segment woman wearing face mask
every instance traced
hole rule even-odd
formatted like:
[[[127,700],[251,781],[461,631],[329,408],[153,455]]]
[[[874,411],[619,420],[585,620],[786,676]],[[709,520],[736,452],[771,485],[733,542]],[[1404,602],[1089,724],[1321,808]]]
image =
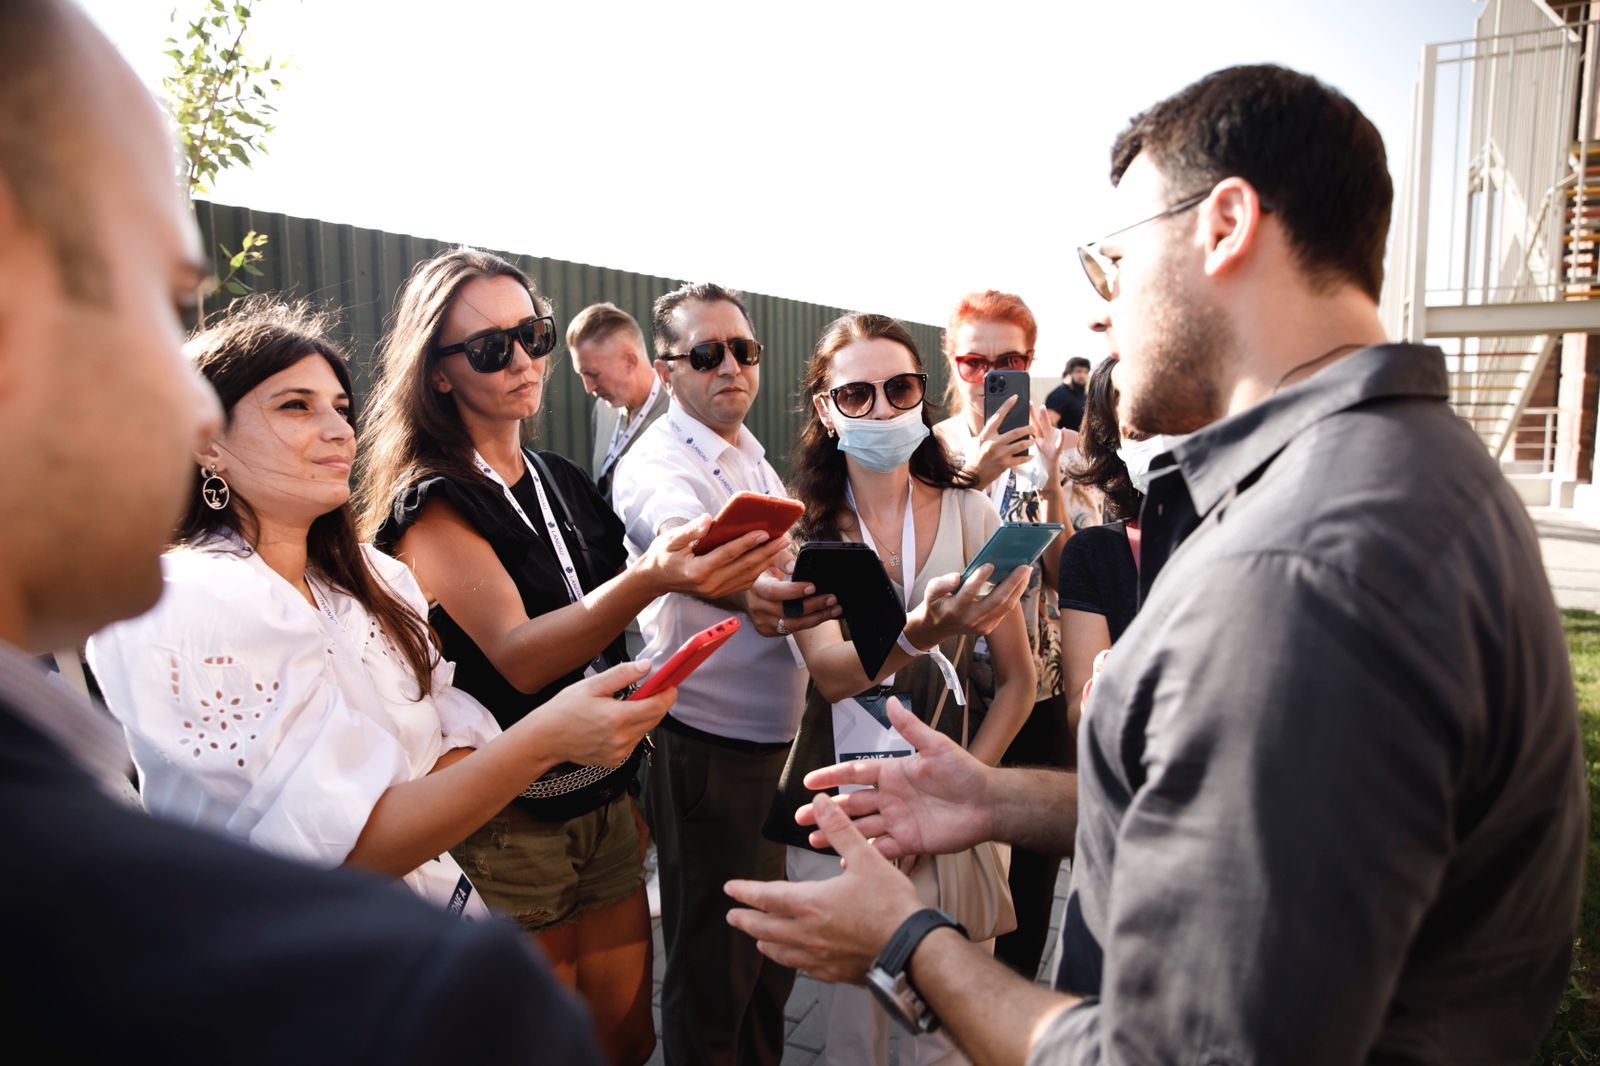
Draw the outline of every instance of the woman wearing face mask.
[[[275,853],[316,864],[349,864],[397,877],[437,905],[480,918],[488,913],[469,879],[444,850],[477,829],[532,780],[564,760],[620,758],[671,701],[621,705],[610,694],[644,672],[630,663],[552,698],[547,717],[502,731],[480,704],[451,684],[453,665],[437,655],[424,620],[425,602],[405,566],[357,542],[347,497],[356,437],[352,424],[350,375],[342,354],[324,337],[324,322],[302,310],[255,297],[190,342],[189,354],[222,401],[227,425],[199,459],[188,508],[164,565],[164,594],[154,610],[93,637],[88,654],[109,708],[126,729],[148,809],[164,817],[217,829]]]
[[[1018,602],[1028,579],[1027,567],[1005,576],[988,596],[978,596],[990,568],[982,568],[962,587],[959,576],[1000,522],[987,498],[974,490],[930,431],[923,363],[910,336],[898,322],[880,315],[848,314],[829,325],[818,342],[803,384],[810,417],[794,448],[792,493],[807,508],[798,528],[806,540],[851,540],[873,547],[908,610],[903,637],[875,676],[869,677],[839,621],[794,634],[811,675],[804,714],[767,825],[768,836],[788,843],[790,879],[821,879],[839,874],[838,858],[814,849],[794,820],[795,810],[811,800],[802,780],[809,771],[861,752],[910,752],[883,715],[887,700],[897,700],[993,766],[998,761],[1033,702],[1034,676]],[[818,1007],[827,1016],[826,1062],[855,1064],[886,1063],[890,1020],[862,988],[824,985]],[[979,634],[988,634],[998,680],[987,718],[970,733],[965,709],[972,645]],[[960,1056],[940,1034],[900,1040],[901,1063],[960,1061]],[[956,913],[963,901],[942,896],[935,864],[922,858],[911,875],[928,902]]]
[[[1105,524],[1085,529],[1069,541],[1061,559],[1061,640],[1065,686],[1074,736],[1081,711],[1081,690],[1092,674],[1095,658],[1118,639],[1136,614],[1139,601],[1140,513],[1152,459],[1173,447],[1179,438],[1164,437],[1136,440],[1119,429],[1115,380],[1116,360],[1106,359],[1093,370],[1087,385],[1079,448],[1083,462],[1068,472],[1075,483],[1098,491],[1103,499]]]
[[[1002,434],[997,430],[1004,411],[984,422],[985,375],[991,370],[1026,371],[1032,363],[1037,328],[1033,313],[1019,297],[994,290],[966,295],[951,313],[945,336],[953,414],[933,427],[936,434],[981,489],[990,495],[1005,522],[1057,522],[1066,526],[1035,564],[1021,604],[1038,683],[1033,706],[1002,764],[1065,767],[1072,762],[1073,745],[1063,693],[1056,596],[1058,564],[1063,546],[1074,530],[1093,521],[1090,502],[1062,486],[1062,457],[1076,446],[1076,432],[1055,428],[1053,416],[1041,406],[1031,412],[1031,426]],[[1018,918],[1017,930],[997,939],[996,956],[1030,979],[1037,974],[1047,938],[1060,857],[1014,847],[1009,878]],[[981,713],[992,699],[994,673],[987,647],[980,641],[973,658],[974,708]]]
[[[710,522],[703,517],[665,533],[629,568],[622,525],[584,471],[555,453],[523,448],[524,423],[537,413],[557,329],[548,305],[521,269],[490,253],[458,247],[419,265],[402,291],[393,329],[384,342],[373,403],[362,519],[378,545],[410,566],[424,591],[446,654],[458,662],[457,683],[478,698],[505,728],[542,717],[554,692],[625,659],[624,629],[649,602],[670,591],[715,598],[749,586],[782,544],[756,549],[766,535],[755,533],[700,557],[691,550]],[[655,1046],[650,1004],[651,941],[635,802],[625,791],[643,755],[643,745],[621,760],[565,764],[535,783],[453,850],[493,910],[514,920],[536,938],[558,973],[584,996],[612,1062],[642,1063]]]

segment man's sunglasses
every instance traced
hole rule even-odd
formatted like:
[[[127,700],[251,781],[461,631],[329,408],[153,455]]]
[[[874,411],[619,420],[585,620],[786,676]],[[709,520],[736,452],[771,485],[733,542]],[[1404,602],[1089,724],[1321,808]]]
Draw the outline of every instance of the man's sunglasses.
[[[865,417],[872,412],[879,389],[890,407],[902,411],[913,409],[924,400],[927,378],[925,373],[905,372],[877,382],[860,381],[847,383],[830,389],[828,393],[838,411],[846,417],[855,418]]]
[[[459,353],[465,354],[472,369],[479,373],[494,373],[505,369],[511,361],[514,342],[519,343],[530,358],[535,360],[549,355],[555,346],[557,337],[555,321],[552,317],[532,317],[512,327],[482,334],[457,344],[436,348],[436,355],[443,356]]]
[[[1025,352],[1006,352],[992,358],[969,354],[956,357],[955,361],[958,374],[966,382],[975,384],[983,381],[985,374],[991,371],[1024,371],[1030,368],[1033,358],[1032,350]]]
[[[691,368],[697,371],[713,371],[721,366],[727,353],[731,352],[736,362],[744,367],[758,366],[765,348],[759,341],[743,338],[736,338],[726,342],[710,341],[693,346],[685,353],[663,355],[658,358],[667,361],[687,359]]]

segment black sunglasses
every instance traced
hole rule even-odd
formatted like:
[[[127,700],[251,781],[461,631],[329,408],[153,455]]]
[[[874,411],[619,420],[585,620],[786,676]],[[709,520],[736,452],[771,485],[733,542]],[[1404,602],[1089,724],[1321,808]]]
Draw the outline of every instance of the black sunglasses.
[[[904,411],[914,408],[924,400],[927,377],[925,373],[905,372],[877,382],[860,381],[847,383],[830,389],[828,393],[838,411],[846,417],[857,418],[867,416],[874,407],[876,395],[880,388],[887,403],[894,409]]]
[[[765,347],[759,341],[743,338],[736,338],[726,342],[710,341],[693,346],[685,353],[665,355],[658,357],[665,361],[688,359],[690,367],[697,371],[713,371],[722,365],[726,353],[731,352],[737,363],[743,366],[755,366],[759,364]]]
[[[553,317],[533,317],[511,327],[482,334],[457,344],[436,348],[436,355],[443,356],[458,353],[464,353],[472,369],[479,373],[493,373],[505,369],[511,361],[514,341],[520,344],[531,359],[546,357],[555,347],[557,335]]]

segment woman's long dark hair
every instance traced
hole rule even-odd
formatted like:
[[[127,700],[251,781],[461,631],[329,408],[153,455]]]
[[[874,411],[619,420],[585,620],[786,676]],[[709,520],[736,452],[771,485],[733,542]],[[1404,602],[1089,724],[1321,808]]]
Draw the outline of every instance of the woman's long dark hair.
[[[368,407],[370,416],[365,420],[357,506],[361,535],[375,538],[399,496],[420,478],[438,473],[467,484],[487,481],[472,465],[473,444],[451,394],[434,390],[430,379],[440,330],[449,310],[463,286],[476,278],[510,277],[528,291],[537,315],[549,315],[550,303],[540,295],[531,279],[515,265],[492,253],[468,247],[447,249],[415,267],[400,295],[394,323],[379,349],[379,372]]]
[[[907,349],[918,372],[925,371],[925,363],[910,334],[898,321],[887,316],[857,312],[844,315],[827,325],[818,341],[804,377],[801,398],[805,421],[791,452],[791,489],[794,495],[806,508],[796,530],[804,540],[839,540],[839,530],[853,528],[855,523],[846,498],[847,472],[845,456],[818,418],[813,397],[825,396],[835,354],[857,340],[882,339],[893,341]],[[911,476],[936,489],[970,488],[973,483],[930,429],[941,412],[925,397],[921,417],[931,433],[913,453],[909,462]]]
[[[1103,495],[1105,519],[1115,521],[1138,519],[1143,497],[1133,486],[1125,465],[1117,453],[1122,439],[1116,409],[1117,393],[1111,381],[1115,360],[1107,358],[1091,372],[1086,388],[1084,413],[1079,435],[1078,449],[1085,462],[1068,470],[1068,477],[1076,484],[1097,490]]]
[[[236,303],[222,320],[195,333],[186,347],[186,353],[217,394],[228,422],[238,402],[265,380],[313,354],[324,358],[348,395],[353,395],[352,380],[344,354],[327,337],[330,320],[303,303],[292,304],[259,294]],[[404,658],[424,696],[430,693],[435,656],[427,623],[373,572],[358,542],[350,505],[346,503],[314,520],[307,534],[307,568],[358,601],[376,620]],[[227,530],[254,546],[259,534],[258,521],[247,500],[235,489],[225,509],[214,510],[205,504],[200,490],[205,474],[196,470],[187,509],[174,536],[175,545],[190,545]]]

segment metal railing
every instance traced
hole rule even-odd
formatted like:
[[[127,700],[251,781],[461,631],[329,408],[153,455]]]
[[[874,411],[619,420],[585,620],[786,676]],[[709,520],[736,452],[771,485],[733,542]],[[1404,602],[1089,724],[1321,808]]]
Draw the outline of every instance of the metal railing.
[[[1542,418],[1542,436],[1535,437],[1540,448],[1539,473],[1543,475],[1553,474],[1555,469],[1556,427],[1560,409],[1556,407],[1529,407],[1522,412],[1522,418],[1513,432],[1516,437],[1512,445],[1512,460],[1522,460],[1521,450],[1528,446],[1521,440],[1521,435],[1531,430],[1537,435],[1540,431],[1539,427],[1528,427],[1528,419]]]
[[[1391,278],[1381,306],[1390,335],[1420,342],[1428,337],[1428,309],[1544,304],[1580,296],[1599,286],[1592,255],[1580,240],[1587,219],[1600,220],[1600,164],[1579,117],[1579,101],[1592,95],[1593,64],[1584,65],[1583,52],[1600,20],[1576,20],[1581,12],[1557,11],[1539,0],[1488,0],[1473,39],[1427,45],[1413,99],[1413,133],[1389,262]],[[1497,455],[1507,446],[1550,351],[1547,340],[1546,336],[1474,336],[1457,340],[1453,400]]]
[[[1597,21],[1566,24],[1538,0],[1492,0],[1479,19],[1479,37],[1426,46],[1414,97],[1413,134],[1391,260],[1395,280],[1384,301],[1393,333],[1418,341],[1425,336],[1425,307],[1557,299],[1566,219],[1565,194],[1571,193],[1579,210],[1600,202],[1595,180],[1582,167],[1572,170],[1571,154],[1587,159],[1589,144],[1582,132],[1573,146],[1583,32]]]

